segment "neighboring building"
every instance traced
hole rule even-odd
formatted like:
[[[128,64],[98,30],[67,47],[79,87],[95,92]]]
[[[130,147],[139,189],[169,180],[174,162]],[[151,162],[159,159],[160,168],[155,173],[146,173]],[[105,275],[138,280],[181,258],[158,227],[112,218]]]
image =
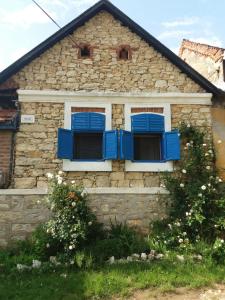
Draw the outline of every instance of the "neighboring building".
[[[200,43],[194,42],[184,39],[183,40],[179,52],[179,56],[187,63],[190,65],[211,82],[219,88],[225,90],[225,49],[218,47]]]
[[[219,99],[221,91],[119,10],[108,1],[102,0],[42,43],[9,67],[0,74],[0,90],[8,86],[17,88],[18,98],[21,108],[21,125],[16,137],[15,152],[14,184],[10,190],[1,190],[0,201],[6,205],[11,205],[6,213],[0,211],[0,222],[2,226],[2,244],[6,243],[8,234],[13,238],[22,238],[39,222],[46,218],[46,213],[35,202],[46,193],[47,182],[46,173],[64,170],[68,180],[74,180],[88,189],[91,207],[101,221],[107,223],[116,216],[118,220],[147,229],[150,221],[166,216],[167,192],[160,185],[160,179],[164,171],[173,171],[174,164],[180,157],[178,126],[183,120],[204,129],[211,138],[211,112],[212,99]]]
[[[19,122],[19,115],[17,107],[16,92],[15,90],[6,89],[0,91],[0,188],[6,188],[10,185],[12,177],[13,167],[13,159],[14,149],[15,133],[18,128]]]
[[[225,91],[225,49],[218,47],[194,42],[184,39],[182,42],[179,53],[179,55],[183,60],[200,73],[211,82],[219,88]],[[225,179],[225,101],[221,99],[220,101],[214,101],[214,104],[212,108],[212,114],[213,132],[217,157],[217,165],[220,171],[221,176]],[[223,144],[217,144],[221,140]]]

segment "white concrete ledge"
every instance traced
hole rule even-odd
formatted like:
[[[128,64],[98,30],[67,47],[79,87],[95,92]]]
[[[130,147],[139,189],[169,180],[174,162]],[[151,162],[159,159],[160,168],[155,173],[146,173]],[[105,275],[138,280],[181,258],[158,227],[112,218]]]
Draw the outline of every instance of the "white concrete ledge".
[[[88,188],[84,190],[86,190],[88,194],[169,194],[169,192],[164,188],[159,187],[143,188],[128,188],[130,187],[125,188],[121,187],[122,188],[110,187],[102,187],[98,188]],[[46,195],[47,193],[47,189],[0,189],[0,195]]]
[[[3,195],[46,195],[47,193],[47,189],[0,189],[0,196]]]
[[[150,93],[142,92],[119,93],[115,92],[99,92],[95,91],[89,92],[82,91],[74,92],[69,91],[39,90],[18,90],[19,97],[19,101],[24,102],[46,102],[63,103],[68,101],[79,102],[87,101],[90,102],[97,102],[122,104],[127,103],[153,103],[188,104],[198,104],[211,105],[212,93],[192,93],[170,92],[167,93],[149,92]]]

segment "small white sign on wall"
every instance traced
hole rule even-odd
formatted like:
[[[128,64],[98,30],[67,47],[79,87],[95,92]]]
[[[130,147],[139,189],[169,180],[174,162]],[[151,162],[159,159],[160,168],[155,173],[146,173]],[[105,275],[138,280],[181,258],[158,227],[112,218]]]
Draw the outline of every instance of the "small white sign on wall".
[[[21,123],[35,123],[35,116],[33,115],[21,115]]]

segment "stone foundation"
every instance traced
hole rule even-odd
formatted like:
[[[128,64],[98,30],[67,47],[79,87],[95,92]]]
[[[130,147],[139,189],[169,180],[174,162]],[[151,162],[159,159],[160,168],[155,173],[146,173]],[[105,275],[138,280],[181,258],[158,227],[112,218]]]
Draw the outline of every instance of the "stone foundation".
[[[112,190],[112,191],[105,189],[102,193],[97,189],[90,191],[88,201],[91,208],[97,217],[98,220],[107,226],[110,224],[110,220],[115,221],[115,217],[118,222],[127,222],[128,225],[137,227],[138,230],[143,231],[147,231],[151,222],[155,220],[164,218],[166,215],[168,204],[168,196],[165,191],[161,191],[157,188],[153,188],[151,189],[133,190]],[[35,228],[39,224],[46,221],[49,217],[49,210],[38,204],[38,200],[42,200],[46,193],[44,190],[18,190],[0,190],[0,247],[5,247],[11,242],[17,240],[25,239]]]

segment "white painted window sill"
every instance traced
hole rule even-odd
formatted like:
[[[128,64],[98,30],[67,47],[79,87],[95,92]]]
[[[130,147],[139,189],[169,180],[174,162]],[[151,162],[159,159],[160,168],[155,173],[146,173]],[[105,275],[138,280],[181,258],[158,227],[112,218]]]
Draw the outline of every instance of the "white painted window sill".
[[[133,171],[131,172],[172,172],[173,170],[173,163],[172,161],[161,163],[138,163],[130,161],[126,161],[125,164],[125,171],[129,172]]]
[[[72,161],[65,159],[63,161],[63,171],[112,171],[112,161],[95,162],[89,161],[90,162],[78,161]]]

